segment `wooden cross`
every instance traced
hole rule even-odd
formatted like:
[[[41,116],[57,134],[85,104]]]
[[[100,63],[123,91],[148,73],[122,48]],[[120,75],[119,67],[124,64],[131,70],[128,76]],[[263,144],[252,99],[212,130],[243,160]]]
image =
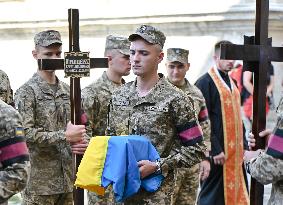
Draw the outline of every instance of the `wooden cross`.
[[[268,38],[268,28],[269,6],[269,0],[256,0],[256,12],[255,33],[254,37],[245,37],[244,45],[236,45],[234,44],[230,45],[226,44],[221,46],[221,59],[240,60],[244,60],[244,70],[249,70],[254,72],[254,79],[253,84],[254,88],[253,97],[253,118],[252,131],[256,140],[256,145],[255,149],[265,149],[265,140],[259,137],[259,132],[265,129],[266,123],[266,114],[265,110],[266,104],[267,78],[267,73],[270,61],[283,62],[283,47],[271,47],[271,39]],[[262,185],[252,178],[251,184],[250,197],[251,205],[263,205],[263,200],[264,186]]]
[[[78,9],[68,9],[69,35],[69,52],[65,54],[65,59],[38,59],[38,65],[39,69],[44,70],[61,70],[65,69],[65,77],[70,77],[70,91],[71,113],[71,122],[76,125],[81,125],[81,98],[80,77],[89,76],[89,68],[108,68],[108,62],[107,58],[88,58],[88,52],[80,52],[79,41],[79,13]],[[79,188],[74,188],[74,193],[73,191],[75,205],[84,205],[84,190]],[[74,175],[76,172],[82,158],[81,155],[74,155]]]

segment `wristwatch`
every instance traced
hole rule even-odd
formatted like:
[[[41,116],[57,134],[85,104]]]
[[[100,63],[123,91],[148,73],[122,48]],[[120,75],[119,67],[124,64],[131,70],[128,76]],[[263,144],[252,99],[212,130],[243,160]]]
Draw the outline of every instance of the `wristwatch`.
[[[155,174],[161,174],[162,173],[161,166],[161,162],[158,160],[155,161],[155,162],[157,166],[157,171],[156,169]]]

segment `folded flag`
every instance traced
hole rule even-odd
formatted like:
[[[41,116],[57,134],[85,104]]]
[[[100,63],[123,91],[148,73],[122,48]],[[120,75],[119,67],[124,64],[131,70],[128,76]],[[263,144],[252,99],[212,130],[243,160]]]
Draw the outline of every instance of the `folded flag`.
[[[98,136],[91,138],[90,142],[78,169],[76,183],[75,181],[75,186],[83,188],[95,192],[99,195],[103,195],[106,188],[111,184],[112,184],[113,189],[116,201],[121,202],[126,198],[135,194],[141,187],[150,192],[154,192],[160,187],[164,177],[160,174],[153,174],[141,181],[139,169],[137,162],[143,160],[155,161],[161,158],[149,140],[142,136],[138,135],[130,135],[128,136]]]

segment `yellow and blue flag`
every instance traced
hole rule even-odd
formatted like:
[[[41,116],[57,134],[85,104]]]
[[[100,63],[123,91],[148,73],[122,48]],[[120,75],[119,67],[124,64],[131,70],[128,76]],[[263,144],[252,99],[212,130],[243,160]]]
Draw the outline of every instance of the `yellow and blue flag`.
[[[147,138],[139,135],[130,135],[128,136],[97,136],[92,138],[85,153],[78,169],[76,183],[75,181],[75,186],[83,188],[95,192],[99,195],[104,195],[104,191],[111,183],[114,191],[116,201],[121,202],[126,198],[135,194],[141,187],[147,191],[152,192],[156,191],[160,187],[164,177],[160,174],[153,174],[145,179],[141,180],[138,164],[137,162],[141,160],[146,160],[155,161],[161,158],[155,148]]]

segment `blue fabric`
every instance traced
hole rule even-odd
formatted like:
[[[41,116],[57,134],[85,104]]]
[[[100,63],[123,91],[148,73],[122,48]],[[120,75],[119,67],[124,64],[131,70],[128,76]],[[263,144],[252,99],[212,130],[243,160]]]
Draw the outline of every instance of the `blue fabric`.
[[[108,148],[104,168],[102,179],[102,186],[106,187],[111,184],[113,185],[113,189],[115,196],[116,201],[120,202],[124,200],[128,197],[138,192],[141,187],[150,192],[154,192],[160,187],[162,182],[164,178],[161,174],[159,175],[155,175],[153,174],[143,180],[140,179],[140,175],[139,168],[137,162],[143,160],[155,161],[160,158],[159,154],[149,140],[144,137],[137,135],[132,135],[128,136],[113,136],[109,139],[108,144]]]
[[[165,177],[161,174],[153,174],[149,176],[143,179],[142,179],[141,183],[141,187],[143,187],[146,191],[150,192],[154,192],[158,190],[158,189],[161,185],[162,182],[164,178]]]

